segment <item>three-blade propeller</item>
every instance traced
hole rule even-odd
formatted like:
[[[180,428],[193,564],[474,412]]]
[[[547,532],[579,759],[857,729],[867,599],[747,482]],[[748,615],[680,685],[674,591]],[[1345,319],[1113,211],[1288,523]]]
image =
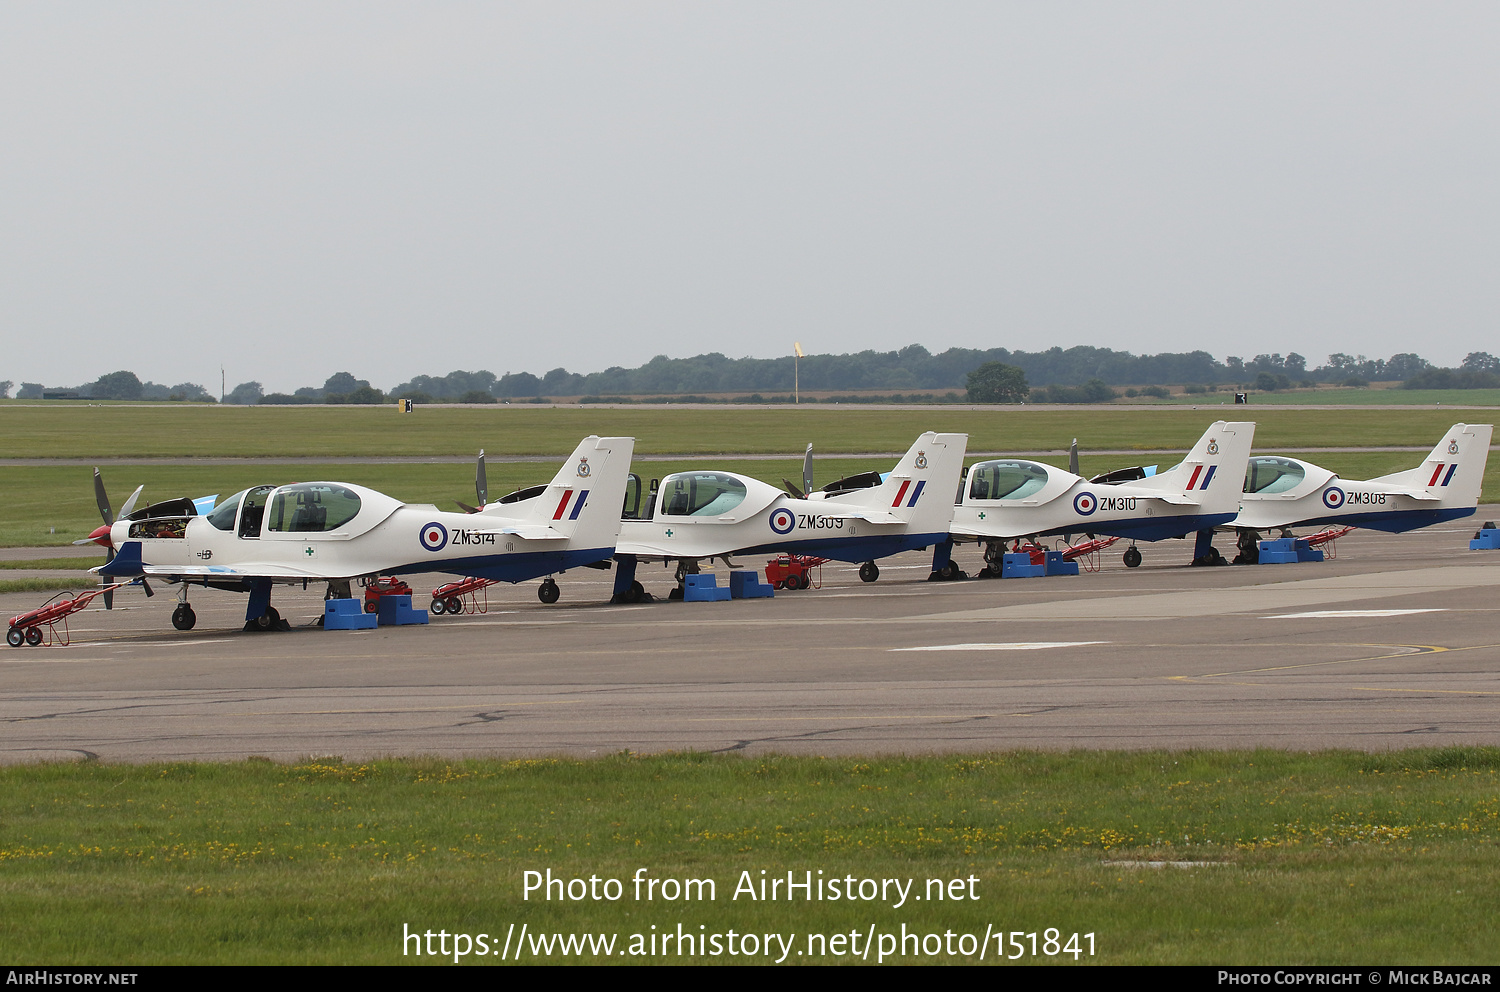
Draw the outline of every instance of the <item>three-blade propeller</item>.
[[[116,553],[111,537],[111,528],[116,519],[110,504],[100,471],[95,466],[93,478],[95,497],[104,525],[96,529],[86,538],[73,541],[73,545],[98,544],[106,548],[106,565],[114,560]],[[121,508],[119,519],[129,518],[145,486],[137,487]],[[100,585],[105,588],[103,598],[107,611],[113,608],[113,589],[108,587],[114,584],[113,578],[100,574]],[[155,593],[142,575],[140,583],[148,598]]]

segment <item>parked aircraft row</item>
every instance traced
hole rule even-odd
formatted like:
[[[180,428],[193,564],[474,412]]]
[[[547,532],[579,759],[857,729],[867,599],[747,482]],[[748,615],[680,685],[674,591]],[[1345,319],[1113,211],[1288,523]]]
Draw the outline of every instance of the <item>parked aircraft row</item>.
[[[640,562],[676,562],[678,582],[705,560],[790,552],[861,564],[861,579],[876,580],[879,558],[932,547],[934,578],[962,576],[950,553],[956,543],[980,543],[993,573],[1007,544],[1022,538],[1115,536],[1129,541],[1126,564],[1140,564],[1136,543],[1197,535],[1199,561],[1222,561],[1211,545],[1214,530],[1236,532],[1242,552],[1262,533],[1339,522],[1397,533],[1474,513],[1493,427],[1455,423],[1418,468],[1366,481],[1349,481],[1311,463],[1282,456],[1250,456],[1255,424],[1217,421],[1206,430],[1182,462],[1163,472],[1129,471],[1088,479],[1060,468],[1020,459],[987,459],[964,468],[967,434],[923,433],[889,473],[854,475],[813,490],[810,445],[801,487],[787,481],[782,489],[740,474],[710,469],[676,473],[646,485],[630,471],[634,439],[591,436],[582,440],[550,482],[488,502],[481,451],[476,483],[479,505],[457,513],[400,501],[365,487],[335,481],[256,486],[226,498],[180,498],[135,509],[138,489],[115,520],[96,469],[96,494],[105,525],[79,543],[99,543],[110,551],[100,577],[115,581],[159,579],[180,586],[173,626],[190,630],[196,622],[187,594],[193,585],[247,592],[247,629],[284,627],[270,599],[274,585],[327,583],[331,596],[347,596],[354,578],[434,572],[515,582],[544,578],[539,597],[553,603],[559,594],[553,576],[575,567],[615,568],[615,601],[648,599],[635,573]]]

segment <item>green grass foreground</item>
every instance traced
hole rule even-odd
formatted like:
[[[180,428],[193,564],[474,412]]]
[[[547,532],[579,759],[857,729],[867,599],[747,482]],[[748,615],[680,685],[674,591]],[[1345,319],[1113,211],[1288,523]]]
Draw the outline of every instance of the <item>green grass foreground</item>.
[[[618,934],[614,962],[763,962],[766,957],[625,956],[632,933],[789,933],[805,953],[808,934],[890,933],[1037,934],[1036,943],[1093,933],[1095,955],[1078,958],[1099,963],[1494,963],[1492,909],[1500,895],[1495,859],[1500,832],[1500,748],[1451,748],[1383,754],[1254,752],[1038,753],[859,759],[676,755],[575,760],[391,760],[356,765],[323,758],[288,767],[266,762],[157,765],[49,764],[0,768],[0,956],[14,963],[438,963],[403,951],[403,930],[487,934],[496,951],[512,924],[533,934]],[[911,900],[762,901],[734,895],[741,879],[785,878],[911,879]],[[632,878],[713,880],[716,899],[636,898]],[[600,898],[522,897],[526,871],[549,871]],[[893,958],[905,964],[973,960],[946,953]],[[529,947],[522,961],[606,960],[587,953],[537,958]],[[1071,953],[1031,956],[1029,937],[1025,961],[1074,963]],[[1149,860],[1205,862],[1190,868],[1131,866]],[[791,962],[834,962],[849,956],[796,954]],[[621,882],[618,901],[602,898],[613,878]],[[928,880],[951,887],[939,902]]]

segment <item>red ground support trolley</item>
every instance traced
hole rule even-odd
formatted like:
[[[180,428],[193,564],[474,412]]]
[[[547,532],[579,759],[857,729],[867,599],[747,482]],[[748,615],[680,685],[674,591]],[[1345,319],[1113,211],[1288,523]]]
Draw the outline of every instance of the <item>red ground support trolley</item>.
[[[440,586],[433,590],[430,611],[433,615],[471,613],[487,613],[487,593],[483,592],[497,581],[485,578],[472,577]],[[483,599],[479,596],[484,593]]]
[[[411,587],[395,576],[382,576],[365,583],[364,600],[364,612],[372,614],[379,611],[378,603],[381,598],[388,595],[411,595],[412,591]]]
[[[784,554],[768,562],[765,571],[767,582],[777,589],[795,590],[808,588],[813,585],[821,589],[821,566],[831,559],[791,554]],[[812,575],[813,569],[817,569],[816,581]]]
[[[11,618],[7,635],[7,643],[13,647],[59,644],[64,645],[70,643],[67,617],[86,608],[96,597],[107,592],[112,592],[136,581],[132,580],[102,587],[79,595],[74,598],[48,602],[41,607]],[[61,622],[63,629],[60,634],[56,627]]]

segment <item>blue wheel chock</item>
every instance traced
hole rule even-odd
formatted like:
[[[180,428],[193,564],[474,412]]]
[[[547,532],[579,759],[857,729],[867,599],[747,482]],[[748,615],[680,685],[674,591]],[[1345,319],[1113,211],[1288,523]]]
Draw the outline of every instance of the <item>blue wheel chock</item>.
[[[1008,552],[1003,555],[1001,578],[1018,578],[1041,577],[1046,574],[1046,565],[1032,565],[1030,553],[1021,552]]]
[[[372,629],[377,626],[378,619],[376,615],[364,613],[361,599],[333,599],[325,600],[324,630],[351,630]]]
[[[379,625],[408,625],[429,623],[428,611],[411,608],[411,595],[382,595],[378,601],[377,616]]]
[[[1057,551],[1048,551],[1045,558],[1044,571],[1047,576],[1064,575],[1070,575],[1075,576],[1080,574],[1079,566],[1076,561],[1068,561],[1064,559],[1064,553]]]
[[[1305,562],[1324,562],[1324,552],[1320,549],[1311,547],[1305,539],[1283,538],[1274,540],[1267,540],[1258,542],[1259,555],[1258,564],[1279,564]]]
[[[730,599],[731,592],[729,588],[719,588],[717,584],[717,576],[711,573],[688,574],[684,577],[683,598],[684,602],[707,602],[726,601]]]
[[[760,571],[743,569],[729,572],[729,579],[730,599],[747,598],[774,598],[774,588],[770,585],[761,581]]]

